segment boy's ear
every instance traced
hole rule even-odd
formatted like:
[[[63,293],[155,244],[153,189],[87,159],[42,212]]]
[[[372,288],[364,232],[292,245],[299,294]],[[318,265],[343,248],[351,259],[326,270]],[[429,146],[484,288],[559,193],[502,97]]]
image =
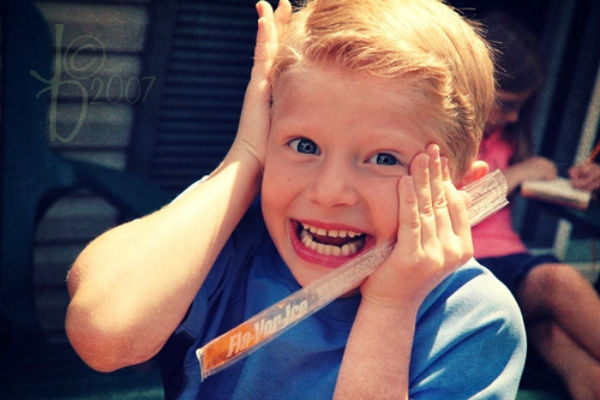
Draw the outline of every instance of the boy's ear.
[[[464,186],[481,178],[487,174],[489,170],[488,164],[484,161],[480,160],[477,160],[472,163],[470,167],[460,181],[458,186],[459,188]]]

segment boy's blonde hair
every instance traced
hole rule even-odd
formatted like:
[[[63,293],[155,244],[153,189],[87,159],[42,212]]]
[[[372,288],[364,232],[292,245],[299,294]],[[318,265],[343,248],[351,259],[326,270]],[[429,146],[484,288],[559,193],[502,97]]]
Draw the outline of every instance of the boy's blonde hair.
[[[275,88],[281,75],[303,62],[331,65],[352,72],[363,73],[410,83],[413,89],[411,95],[417,94],[422,98],[428,120],[423,122],[439,132],[432,132],[439,137],[443,153],[450,158],[453,176],[457,178],[464,174],[477,154],[485,120],[494,100],[494,81],[493,66],[489,46],[479,35],[475,26],[468,22],[450,7],[437,0],[309,0],[306,5],[295,12],[282,35],[280,49],[275,61],[272,76],[272,83]]]

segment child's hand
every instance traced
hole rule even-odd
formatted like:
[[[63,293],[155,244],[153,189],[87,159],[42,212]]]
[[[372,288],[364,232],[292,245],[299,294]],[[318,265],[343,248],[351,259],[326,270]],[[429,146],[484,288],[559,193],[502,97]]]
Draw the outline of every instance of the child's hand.
[[[569,176],[573,186],[580,189],[593,191],[600,188],[600,165],[595,163],[585,162],[574,166],[569,169]]]
[[[272,64],[278,48],[278,33],[287,22],[291,14],[291,6],[288,0],[281,0],[274,13],[269,3],[265,1],[261,1],[256,4],[258,16],[258,28],[254,53],[254,63],[251,73],[251,78],[246,90],[238,131],[232,149],[248,152],[257,159],[260,165],[264,167],[264,158],[267,139],[270,126],[270,117],[269,113],[271,90],[269,78]]]
[[[418,307],[430,291],[450,273],[472,257],[473,251],[469,219],[463,197],[452,183],[446,161],[440,158],[438,145],[430,144],[424,153],[418,154],[411,163],[411,174],[400,179],[398,186],[399,205],[397,242],[391,255],[361,286],[363,300],[374,302],[386,306],[396,306],[403,307],[411,303]]]

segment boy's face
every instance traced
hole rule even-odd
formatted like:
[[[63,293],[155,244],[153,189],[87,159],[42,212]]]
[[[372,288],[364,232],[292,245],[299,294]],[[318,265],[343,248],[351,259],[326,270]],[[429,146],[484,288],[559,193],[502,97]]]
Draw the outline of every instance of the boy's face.
[[[314,66],[304,66],[286,74],[275,92],[270,136],[268,140],[262,190],[262,208],[267,227],[279,252],[299,283],[305,286],[365,250],[394,238],[397,230],[398,206],[397,184],[399,177],[407,174],[409,165],[413,157],[435,139],[435,133],[430,131],[418,105],[417,97],[408,85],[391,84],[388,80]]]

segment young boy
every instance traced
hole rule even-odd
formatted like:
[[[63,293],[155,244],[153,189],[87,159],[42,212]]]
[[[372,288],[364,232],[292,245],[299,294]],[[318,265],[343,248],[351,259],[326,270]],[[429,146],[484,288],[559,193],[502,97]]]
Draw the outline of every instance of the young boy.
[[[85,361],[96,370],[108,371],[144,361],[158,354],[167,398],[256,399],[514,398],[524,362],[524,329],[516,303],[505,287],[472,259],[472,245],[465,201],[452,182],[463,184],[485,175],[488,167],[475,159],[485,117],[494,99],[493,68],[485,42],[454,11],[436,0],[315,0],[291,16],[291,6],[283,0],[274,15],[267,2],[257,3],[259,18],[255,60],[236,139],[222,164],[206,179],[194,185],[160,211],[110,230],[91,243],[77,259],[67,280],[72,298],[65,323],[71,343]],[[368,249],[390,240],[397,243],[390,257],[364,283],[249,356],[201,382],[195,349]],[[253,201],[260,192],[260,204]]]

